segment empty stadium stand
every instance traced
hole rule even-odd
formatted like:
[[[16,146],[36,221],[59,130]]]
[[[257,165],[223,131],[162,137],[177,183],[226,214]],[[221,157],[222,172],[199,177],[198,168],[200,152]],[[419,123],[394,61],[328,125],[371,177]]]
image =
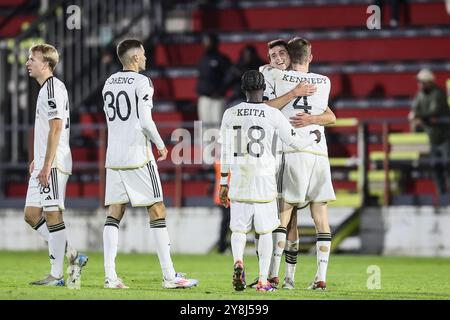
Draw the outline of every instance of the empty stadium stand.
[[[195,86],[197,79],[196,65],[202,54],[200,35],[205,32],[217,32],[221,41],[220,50],[236,62],[241,49],[248,44],[254,45],[262,58],[266,58],[267,42],[279,38],[288,39],[295,36],[302,36],[312,41],[314,60],[310,71],[327,75],[331,79],[332,87],[329,105],[342,122],[327,129],[332,172],[338,199],[333,205],[359,207],[363,199],[358,181],[360,160],[364,156],[368,157],[367,172],[369,193],[378,204],[383,204],[388,182],[391,204],[414,203],[418,204],[433,203],[435,191],[430,174],[425,171],[417,173],[422,168],[420,162],[427,154],[426,141],[411,133],[406,119],[410,109],[410,101],[417,89],[415,75],[423,66],[435,71],[438,84],[443,87],[450,76],[450,18],[442,1],[407,1],[398,29],[387,27],[388,7],[383,13],[383,29],[369,31],[366,26],[368,1],[355,0],[339,1],[264,1],[216,1],[216,6],[202,6],[175,0],[170,8],[189,12],[190,30],[160,34],[149,49],[153,56],[149,71],[155,87],[155,101],[154,116],[164,140],[172,150],[171,135],[174,129],[184,127],[194,133],[193,120],[197,119]],[[175,171],[175,167],[169,160],[160,164],[165,196],[169,205],[177,203],[174,199],[181,196],[181,205],[214,205],[212,200],[214,172],[208,165],[182,165]],[[100,105],[81,103],[73,113],[79,124],[91,125],[73,133],[72,153],[75,163],[92,163],[96,166],[100,158],[99,135],[96,125],[105,123]],[[100,176],[81,170],[75,173],[67,191],[69,198],[101,197],[98,185]],[[0,28],[0,37],[11,37],[18,33],[22,24],[33,20],[33,16],[24,15],[8,21],[8,27]],[[26,180],[15,177],[6,182],[6,197],[23,197],[26,190]],[[366,124],[367,155],[361,154],[358,145],[359,128],[362,123]],[[386,149],[394,163],[385,176],[383,164]],[[7,12],[2,9],[19,2],[0,0],[0,12]],[[181,178],[181,184],[177,186],[176,180]],[[0,15],[0,26],[4,16]]]

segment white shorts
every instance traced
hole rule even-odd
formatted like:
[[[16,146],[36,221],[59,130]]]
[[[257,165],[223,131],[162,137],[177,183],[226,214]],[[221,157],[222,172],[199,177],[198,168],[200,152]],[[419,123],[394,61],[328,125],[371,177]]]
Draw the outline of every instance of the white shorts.
[[[263,203],[245,202],[231,201],[230,218],[230,228],[232,232],[237,232],[248,233],[252,228],[253,223],[254,225],[255,233],[262,234],[269,233],[276,229],[281,224],[278,215],[278,210],[276,200],[272,200],[274,201]]]
[[[145,206],[149,206],[157,202],[163,202],[163,196],[161,184],[156,165],[152,160],[143,167],[130,169],[111,169],[107,168],[106,177],[105,206],[116,204],[124,204],[130,202],[133,207]]]
[[[295,152],[291,153],[285,153],[279,173],[278,187],[278,191],[284,201],[293,204],[302,204],[306,202],[327,202],[336,200],[334,189],[332,183],[329,159],[327,157],[304,152]]]
[[[64,202],[66,186],[69,176],[69,175],[63,173],[56,168],[52,168],[48,181],[49,183],[48,187],[41,186],[37,177],[40,171],[41,170],[34,170],[29,180],[25,206],[43,208],[44,211],[52,211],[65,210]]]

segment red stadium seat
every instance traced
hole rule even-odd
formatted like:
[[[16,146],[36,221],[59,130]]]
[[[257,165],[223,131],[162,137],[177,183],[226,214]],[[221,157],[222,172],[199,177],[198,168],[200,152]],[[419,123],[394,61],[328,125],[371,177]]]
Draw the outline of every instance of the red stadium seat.
[[[369,14],[366,14],[367,4],[349,4],[347,5],[331,5],[323,6],[319,5],[313,6],[270,7],[248,8],[236,8],[216,10],[198,10],[193,12],[193,21],[194,31],[216,30],[227,31],[253,30],[256,31],[265,30],[269,31],[283,29],[345,28],[365,26]],[[409,10],[408,25],[421,26],[438,25],[450,25],[450,16],[446,14],[445,3],[440,3],[410,3],[408,8]],[[385,6],[382,14],[385,24],[390,16],[390,6]],[[282,17],[282,19],[274,19],[266,18],[271,16]],[[404,17],[401,17],[400,25],[404,25]]]
[[[22,29],[22,24],[27,22],[30,23],[32,22],[37,18],[33,15],[25,15],[21,16],[13,17],[4,27],[0,29],[0,38],[5,37],[12,37],[20,33]],[[0,16],[0,22],[1,24],[4,18]]]
[[[408,183],[406,192],[416,194],[436,194],[437,191],[434,183],[433,180],[429,179],[414,179]]]
[[[70,179],[66,187],[66,197],[77,198],[82,196],[82,188],[80,184],[76,182],[70,182]]]
[[[6,184],[6,188],[5,192],[7,197],[25,197],[27,193],[28,182],[19,183],[21,182],[10,182]]]
[[[83,182],[81,185],[81,194],[79,194],[83,197],[99,197],[100,193],[100,187],[98,182]]]
[[[397,118],[401,118],[406,119],[408,114],[410,111],[410,106],[407,106],[403,108],[384,108],[380,107],[380,108],[375,107],[365,108],[349,108],[335,109],[333,110],[337,118],[356,118],[366,120],[377,118],[377,119],[384,118],[390,119]]]
[[[208,181],[191,181],[187,182],[183,182],[182,193],[183,198],[190,197],[207,196],[211,194],[214,182]]]
[[[447,59],[450,55],[450,37],[441,36],[439,37],[423,37],[401,38],[394,37],[386,38],[337,39],[335,40],[313,40],[313,50],[314,62],[345,62],[352,61],[356,62],[393,61],[398,60],[413,61],[418,60]],[[157,44],[155,51],[155,61],[158,66],[196,65],[202,56],[203,50],[200,43],[186,43],[184,44]],[[247,42],[225,43],[221,43],[219,49],[231,59],[236,62],[243,47],[247,45],[254,45],[262,58],[267,56],[267,42],[245,41]],[[154,87],[160,90],[167,90],[171,88]],[[440,48],[435,50],[430,50],[430,48]]]
[[[333,179],[333,186],[335,190],[343,190],[352,191],[356,191],[357,187],[357,182],[355,181],[349,181],[339,180]]]
[[[18,6],[23,4],[28,0],[0,0],[0,7],[14,6]]]
[[[342,95],[355,97],[359,98],[376,97],[414,96],[417,90],[416,73],[412,72],[376,72],[372,73],[362,73],[328,74],[332,84],[331,89],[331,98],[336,98]],[[194,89],[197,81],[196,77],[184,78],[155,78],[154,82],[158,84],[163,81],[166,85],[167,91],[161,90],[155,93],[160,98],[169,99],[169,98],[182,100],[185,99],[196,100],[197,96]],[[450,78],[450,72],[435,72],[437,82],[440,86],[444,87],[446,79]]]

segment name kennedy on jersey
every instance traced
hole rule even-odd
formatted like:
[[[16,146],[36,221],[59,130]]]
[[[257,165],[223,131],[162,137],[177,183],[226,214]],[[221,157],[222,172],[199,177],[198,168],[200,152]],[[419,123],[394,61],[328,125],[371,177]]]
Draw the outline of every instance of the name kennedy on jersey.
[[[327,78],[325,77],[319,78],[299,77],[286,74],[285,74],[282,79],[284,81],[286,81],[296,83],[304,82],[305,81],[309,83],[307,84],[326,84],[327,82]]]

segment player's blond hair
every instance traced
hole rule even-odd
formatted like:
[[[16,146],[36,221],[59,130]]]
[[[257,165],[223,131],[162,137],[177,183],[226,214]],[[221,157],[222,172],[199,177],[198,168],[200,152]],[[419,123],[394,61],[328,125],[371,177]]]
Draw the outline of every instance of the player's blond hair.
[[[307,40],[303,38],[297,37],[295,37],[288,42],[288,50],[291,60],[292,63],[297,64],[304,64],[309,61],[308,60],[311,53],[311,43]]]
[[[43,43],[45,44],[37,44],[32,46],[28,51],[32,54],[36,52],[41,52],[44,62],[47,62],[51,70],[54,71],[55,68],[59,61],[59,54],[56,48],[53,46],[49,44]]]

